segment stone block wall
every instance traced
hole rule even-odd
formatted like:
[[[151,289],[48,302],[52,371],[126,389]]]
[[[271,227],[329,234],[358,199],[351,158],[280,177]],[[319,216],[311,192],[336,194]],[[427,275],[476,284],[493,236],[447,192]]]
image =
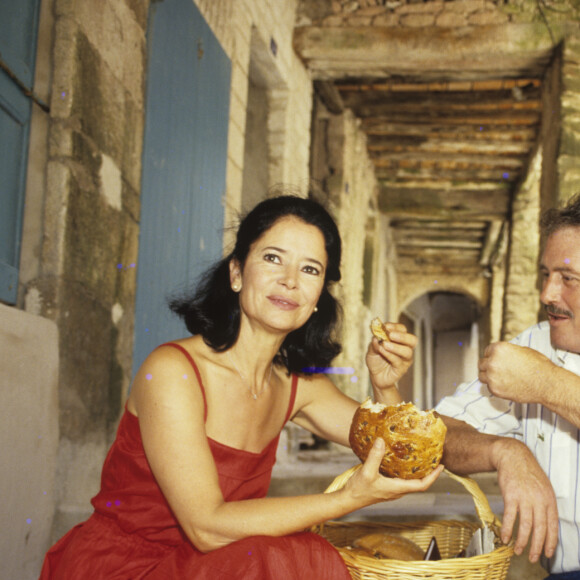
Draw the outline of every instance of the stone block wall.
[[[561,87],[561,119],[560,148],[557,167],[558,169],[559,193],[557,201],[564,201],[580,191],[580,33],[575,36],[570,36],[565,40],[562,58]]]
[[[574,15],[575,8],[574,0],[562,0],[555,8],[546,3],[539,3],[526,0],[429,0],[425,1],[405,0],[386,1],[382,0],[325,0],[313,6],[306,2],[299,7],[297,24],[303,26],[316,25],[330,27],[361,27],[370,26],[416,28],[428,27],[453,28],[468,26],[478,26],[495,25],[511,22],[523,23],[566,19]]]
[[[53,539],[90,511],[89,498],[98,490],[100,469],[130,382],[133,341],[133,321],[140,201],[141,158],[144,123],[144,88],[148,2],[113,0],[73,2],[66,0],[44,0],[41,5],[37,78],[41,79],[51,113],[33,121],[29,178],[25,223],[37,225],[36,237],[30,236],[30,226],[24,231],[20,304],[30,312],[55,323],[58,328],[59,375],[58,388],[60,440],[56,474],[56,513]]]
[[[342,304],[343,312],[341,336],[343,351],[334,362],[335,366],[354,369],[346,374],[336,374],[331,378],[343,391],[359,401],[367,396],[369,388],[368,374],[364,359],[370,336],[369,325],[372,317],[379,316],[385,320],[389,319],[388,274],[388,224],[377,215],[377,186],[373,165],[368,155],[365,134],[359,129],[360,121],[355,118],[350,110],[335,115],[328,112],[321,103],[317,102],[313,128],[312,175],[317,195],[333,214],[341,233],[343,248],[341,267],[342,279],[335,289],[335,294]]]
[[[312,101],[312,83],[307,72],[292,49],[292,37],[294,26],[296,2],[266,3],[255,0],[244,0],[233,3],[226,1],[200,0],[196,3],[232,62],[232,78],[230,98],[230,113],[228,157],[226,182],[227,196],[225,201],[226,225],[233,224],[242,206],[242,193],[246,118],[251,65],[259,66],[266,86],[269,110],[268,121],[268,135],[269,157],[267,161],[270,188],[280,184],[295,188],[303,193],[307,192],[309,180],[310,120]],[[226,233],[225,246],[232,242]],[[268,193],[262,192],[261,198]]]
[[[515,194],[512,206],[512,215],[510,235],[510,252],[506,274],[506,281],[503,299],[504,304],[502,334],[502,339],[510,340],[526,328],[537,322],[539,306],[539,293],[537,285],[540,248],[539,222],[540,212],[540,181],[542,161],[542,149],[540,148],[531,163],[526,180]]]

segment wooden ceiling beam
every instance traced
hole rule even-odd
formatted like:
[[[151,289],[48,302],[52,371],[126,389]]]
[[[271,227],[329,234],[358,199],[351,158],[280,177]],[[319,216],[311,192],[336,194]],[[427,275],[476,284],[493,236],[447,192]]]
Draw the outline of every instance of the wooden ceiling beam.
[[[351,79],[347,81],[335,81],[336,87],[342,92],[350,91],[355,92],[367,92],[405,93],[409,94],[416,93],[453,93],[490,92],[506,94],[516,92],[521,92],[522,96],[535,95],[541,86],[541,80],[537,78],[521,78],[507,79],[493,79],[482,81],[410,83],[402,81],[389,81],[362,79]]]
[[[396,153],[406,153],[410,154],[417,153],[430,154],[434,153],[460,155],[507,155],[518,156],[527,155],[532,148],[533,143],[493,141],[465,141],[432,139],[423,141],[419,139],[410,140],[380,137],[372,137],[367,140],[367,149],[373,155],[390,155]]]
[[[567,22],[548,28],[542,22],[463,28],[430,27],[421,29],[384,27],[299,27],[294,30],[294,49],[315,79],[354,78],[369,76],[386,78],[399,76],[413,82],[413,73],[422,83],[429,80],[450,81],[491,80],[501,78],[532,77],[539,78],[549,63],[554,45],[566,35]]]
[[[475,131],[473,126],[464,127],[460,126],[450,126],[444,123],[438,124],[420,125],[413,123],[404,124],[397,122],[387,122],[381,119],[369,118],[361,121],[361,129],[369,135],[402,136],[414,135],[428,139],[434,138],[447,139],[493,140],[512,141],[534,141],[537,133],[537,127],[512,127],[505,125],[490,127],[482,127]]]
[[[458,220],[463,219],[495,220],[502,219],[509,213],[510,196],[503,193],[494,193],[483,195],[478,193],[454,192],[439,193],[434,191],[422,191],[410,196],[400,191],[387,191],[381,190],[379,194],[379,210],[393,218],[433,218]]]
[[[445,170],[439,167],[432,168],[418,167],[411,168],[407,167],[394,166],[392,167],[381,167],[376,169],[376,175],[379,180],[386,179],[390,181],[396,180],[402,183],[408,180],[413,180],[422,179],[428,182],[435,183],[439,183],[442,190],[449,189],[449,184],[456,182],[466,182],[470,181],[476,183],[491,184],[504,182],[512,184],[521,177],[521,170],[515,170],[507,171],[503,169],[451,170]]]
[[[485,231],[488,222],[482,221],[467,221],[463,220],[459,221],[447,220],[409,219],[392,219],[389,224],[395,229],[395,233],[400,230],[405,231],[421,231],[433,234],[436,230],[453,230],[458,229],[466,231],[471,230]]]
[[[467,240],[471,242],[476,242],[480,247],[485,235],[485,228],[477,229],[462,229],[458,228],[440,229],[418,229],[414,228],[410,229],[399,227],[394,230],[394,238],[397,243],[406,244],[412,244],[417,241],[427,241],[435,244],[441,240]]]
[[[481,246],[481,241],[471,241],[464,239],[450,240],[452,239],[442,240],[428,240],[416,239],[414,240],[405,240],[397,244],[399,255],[404,255],[405,251],[409,249],[412,251],[419,248],[434,251],[445,249],[453,249],[480,250]]]
[[[370,95],[348,94],[339,91],[342,104],[346,107],[357,111],[362,107],[375,107],[378,117],[383,110],[387,113],[422,112],[426,110],[437,112],[486,111],[494,113],[498,111],[541,111],[542,103],[539,95],[532,99],[518,100],[511,96],[500,95],[495,98],[487,94],[467,93],[459,95],[440,94],[399,94],[394,98],[374,93]],[[332,86],[332,82],[327,84]]]
[[[465,251],[459,251],[452,254],[445,253],[435,256],[429,256],[422,254],[406,257],[401,257],[397,260],[396,269],[400,275],[409,274],[416,274],[419,269],[422,274],[433,275],[435,279],[442,274],[456,274],[481,275],[482,269],[473,259],[472,252],[468,253]],[[437,286],[432,289],[437,290]]]
[[[497,111],[492,114],[473,112],[433,111],[427,110],[412,112],[398,112],[389,110],[382,105],[364,105],[352,111],[356,116],[362,119],[372,118],[387,123],[410,124],[416,125],[423,124],[427,126],[441,124],[456,126],[464,125],[471,126],[537,126],[540,120],[541,115],[539,111]]]
[[[463,182],[451,181],[444,183],[439,180],[430,181],[419,179],[410,179],[402,182],[394,180],[384,179],[380,179],[379,183],[381,190],[385,192],[394,191],[400,192],[404,195],[411,195],[425,191],[433,191],[440,194],[453,192],[457,195],[477,193],[480,195],[495,194],[511,195],[512,187],[510,184],[503,181],[499,182],[492,181],[486,182],[467,181]]]
[[[427,152],[406,152],[402,153],[394,152],[384,156],[377,154],[371,154],[371,159],[376,168],[389,168],[393,167],[418,168],[441,167],[461,169],[485,169],[490,170],[497,169],[514,170],[521,169],[525,162],[519,157],[511,157],[499,155],[464,155]]]

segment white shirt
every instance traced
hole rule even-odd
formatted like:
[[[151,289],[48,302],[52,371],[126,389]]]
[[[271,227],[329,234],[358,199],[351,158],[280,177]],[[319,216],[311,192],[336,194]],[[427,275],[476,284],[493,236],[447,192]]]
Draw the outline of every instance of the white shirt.
[[[559,517],[559,542],[554,556],[543,564],[552,573],[557,573],[580,570],[580,429],[540,404],[518,404],[492,395],[485,384],[476,380],[460,385],[452,396],[446,397],[436,406],[436,410],[442,414],[467,422],[482,432],[496,435],[511,436],[523,441],[533,453],[541,466],[549,477],[557,497]],[[510,342],[532,348],[547,356],[553,363],[580,376],[580,355],[553,348],[550,342],[550,331],[548,322],[542,322],[528,329]]]

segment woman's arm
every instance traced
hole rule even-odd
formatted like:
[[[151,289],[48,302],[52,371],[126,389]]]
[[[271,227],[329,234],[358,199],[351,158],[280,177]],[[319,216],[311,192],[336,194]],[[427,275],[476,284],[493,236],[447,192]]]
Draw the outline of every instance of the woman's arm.
[[[220,490],[217,470],[205,435],[203,398],[198,384],[187,362],[179,352],[168,349],[157,349],[146,361],[137,376],[131,392],[131,402],[138,416],[145,451],[153,473],[164,495],[190,541],[201,551],[207,552],[248,536],[263,534],[277,536],[293,533],[330,519],[334,519],[373,503],[395,499],[406,493],[425,490],[437,478],[438,472],[420,480],[408,481],[384,478],[378,474],[378,467],[383,454],[380,441],[363,468],[356,473],[342,490],[327,494],[226,502]]]
[[[292,421],[321,437],[349,447],[348,435],[353,416],[360,403],[344,395],[325,375],[317,375],[310,378],[300,380],[296,405],[297,413]],[[375,336],[369,344],[366,356],[366,362],[369,372],[375,401],[389,405],[402,402],[396,383],[407,371],[412,363],[414,349],[418,340],[415,336],[407,332],[404,324],[386,323],[390,341],[379,342]]]

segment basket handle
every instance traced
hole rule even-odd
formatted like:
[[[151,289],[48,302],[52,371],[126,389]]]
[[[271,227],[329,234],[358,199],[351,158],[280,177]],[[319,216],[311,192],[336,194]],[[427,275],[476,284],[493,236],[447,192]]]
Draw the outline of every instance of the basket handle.
[[[501,521],[493,512],[487,498],[480,488],[476,481],[468,477],[460,476],[444,468],[444,472],[452,479],[462,484],[471,495],[475,505],[476,513],[484,526],[491,528],[499,538],[499,530],[501,527]],[[341,489],[352,476],[357,471],[363,467],[361,463],[350,468],[335,478],[334,480],[324,492],[329,493]]]
[[[484,525],[492,529],[499,536],[499,530],[501,527],[501,521],[493,512],[487,498],[480,488],[476,481],[468,477],[460,476],[444,468],[444,472],[452,479],[462,484],[467,491],[471,494],[475,505],[476,512],[479,518]]]

